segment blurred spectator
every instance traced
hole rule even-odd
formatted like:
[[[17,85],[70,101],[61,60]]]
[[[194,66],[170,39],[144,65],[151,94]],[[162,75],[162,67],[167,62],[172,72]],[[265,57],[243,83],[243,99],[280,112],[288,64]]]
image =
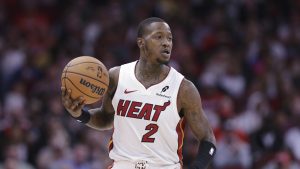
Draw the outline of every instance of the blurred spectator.
[[[251,152],[251,148],[247,140],[243,139],[242,135],[238,131],[228,124],[224,126],[224,131],[222,131],[222,135],[219,139],[218,144],[217,142],[218,148],[218,155],[217,153],[214,162],[216,168],[221,169],[247,169],[251,168],[252,160]]]
[[[73,150],[72,166],[74,166],[71,168],[76,169],[87,169],[91,168],[89,163],[88,160],[89,150],[87,145],[83,144],[76,144]]]
[[[55,118],[51,118],[49,123],[48,124],[49,140],[48,145],[42,149],[40,151],[37,157],[37,164],[38,168],[43,168],[47,169],[48,168],[52,169],[65,168],[71,168],[71,157],[70,142],[69,137],[66,130],[64,128],[59,120]]]
[[[26,163],[27,153],[27,149],[26,145],[22,144],[10,144],[12,145],[7,145],[7,146],[5,150],[5,155],[4,160],[2,164],[0,164],[0,168],[3,169],[34,169],[34,167],[27,162]]]
[[[298,127],[292,127],[294,128],[290,128],[286,133],[285,138],[284,136],[285,140],[284,139],[286,147],[290,149],[293,156],[296,160],[300,161],[300,146],[298,141],[300,138],[300,128]]]
[[[298,162],[293,159],[293,157],[289,151],[283,150],[275,154],[273,159],[264,166],[263,165],[262,169],[298,169],[300,166]]]

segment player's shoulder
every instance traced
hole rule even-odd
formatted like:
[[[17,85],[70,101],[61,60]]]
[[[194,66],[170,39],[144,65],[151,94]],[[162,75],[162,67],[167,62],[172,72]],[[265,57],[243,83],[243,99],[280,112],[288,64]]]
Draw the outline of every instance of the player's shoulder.
[[[116,66],[109,69],[109,75],[111,80],[117,80],[118,78],[121,66]]]
[[[183,90],[196,90],[194,89],[198,90],[197,89],[193,82],[185,78],[183,78],[182,81],[180,88]]]
[[[119,73],[121,66],[116,66],[109,69],[109,74],[113,74],[112,75]]]
[[[183,97],[184,98],[192,95],[196,93],[198,94],[198,90],[192,81],[189,80],[185,78],[183,78],[179,89],[179,93],[180,97]]]
[[[115,66],[117,67],[113,67],[109,69],[109,80],[110,78],[109,82],[109,86],[110,90],[113,90],[111,91],[115,90],[116,87],[118,83],[119,74],[120,70],[120,66]]]
[[[178,96],[178,100],[177,102],[180,108],[181,111],[182,107],[184,109],[188,109],[197,105],[201,104],[201,98],[197,88],[192,81],[189,80],[185,78],[182,81],[179,91]]]

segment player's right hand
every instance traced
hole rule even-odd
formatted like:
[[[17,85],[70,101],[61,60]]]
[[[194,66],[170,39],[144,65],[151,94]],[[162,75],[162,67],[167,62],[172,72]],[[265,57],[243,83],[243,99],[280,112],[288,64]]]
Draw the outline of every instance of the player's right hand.
[[[75,118],[80,116],[82,112],[81,111],[81,110],[84,106],[85,105],[83,97],[81,96],[75,99],[72,99],[71,96],[71,89],[66,89],[65,87],[61,87],[62,97],[62,103],[67,111],[71,114],[71,116],[75,117]]]

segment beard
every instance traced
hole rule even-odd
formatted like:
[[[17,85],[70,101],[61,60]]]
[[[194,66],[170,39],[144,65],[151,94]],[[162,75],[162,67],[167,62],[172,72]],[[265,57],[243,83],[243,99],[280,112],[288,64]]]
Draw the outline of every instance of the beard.
[[[157,62],[161,64],[168,65],[170,61],[168,58],[168,60],[164,60],[160,58],[157,58]]]
[[[170,61],[170,58],[166,59],[160,57],[156,59],[157,63],[165,65],[168,65]],[[148,56],[153,54],[155,53],[153,53],[149,50],[147,45],[145,45],[143,49],[146,56]],[[158,53],[157,55],[159,55]]]

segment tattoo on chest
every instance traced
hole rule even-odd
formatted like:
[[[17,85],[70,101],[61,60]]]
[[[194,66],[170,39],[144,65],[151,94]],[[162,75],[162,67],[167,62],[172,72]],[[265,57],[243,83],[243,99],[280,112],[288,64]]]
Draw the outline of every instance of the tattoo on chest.
[[[141,76],[141,79],[140,80],[143,85],[147,88],[153,85],[157,84],[163,80],[163,78],[159,76],[156,76],[152,77],[152,75],[148,74],[141,74],[140,78]]]

